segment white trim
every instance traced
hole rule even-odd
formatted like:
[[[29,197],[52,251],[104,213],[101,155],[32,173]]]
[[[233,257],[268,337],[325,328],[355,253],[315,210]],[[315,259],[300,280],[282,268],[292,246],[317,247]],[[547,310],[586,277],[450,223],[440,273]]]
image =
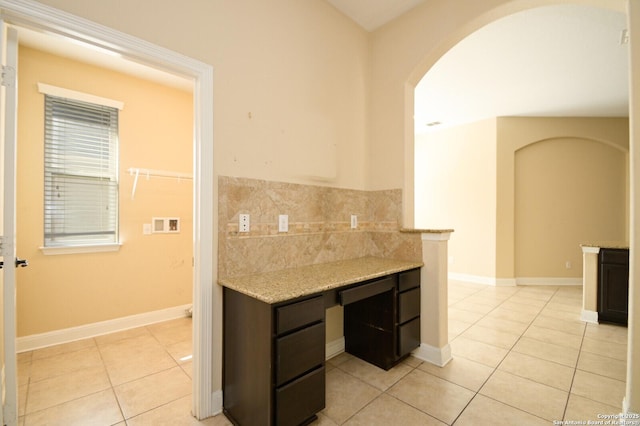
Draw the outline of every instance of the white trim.
[[[587,253],[598,254],[600,251],[600,247],[584,246],[582,246],[582,251],[583,253]]]
[[[187,316],[186,312],[190,308],[191,304],[187,304],[150,312],[74,327],[38,334],[31,335],[17,338],[17,351],[18,353],[94,337],[102,335],[126,330],[159,322],[166,321]]]
[[[569,286],[583,284],[583,278],[566,278],[544,277],[529,277],[507,278],[501,278],[481,276],[476,275],[448,272],[448,280],[467,282],[479,284],[498,286],[538,285]]]
[[[217,273],[217,260],[216,242],[218,237],[214,226],[216,214],[214,203],[215,199],[213,141],[213,66],[118,31],[32,0],[0,0],[2,18],[15,25],[30,27],[63,35],[119,54],[124,58],[169,72],[191,78],[194,82],[194,219],[194,268],[193,321],[194,333],[192,413],[197,419],[204,419],[222,410],[222,400],[219,396],[222,372],[222,313],[222,288],[214,290]]]
[[[40,249],[44,255],[60,255],[77,254],[86,253],[109,252],[115,252],[120,250],[122,243],[115,243],[111,244],[80,245],[72,246],[48,247],[40,247]]]
[[[582,286],[583,282],[583,277],[575,278],[565,278],[543,277],[517,277],[516,280],[517,285],[540,285],[563,286],[572,286],[577,285]]]
[[[43,83],[38,83],[38,88],[39,92],[48,95],[84,102],[105,106],[122,110],[124,107],[124,102],[102,97],[64,88],[54,86]]]
[[[422,241],[446,241],[450,240],[451,232],[423,232],[422,231],[421,236]]]
[[[419,359],[441,367],[443,367],[447,364],[452,360],[451,349],[450,345],[447,343],[444,347],[440,348],[435,347],[422,342],[419,347],[412,352],[413,356]]]
[[[448,272],[448,280],[467,282],[486,285],[499,286],[516,286],[516,280],[512,278],[502,278],[488,277],[468,274],[456,273]]]
[[[344,352],[345,348],[345,340],[344,336],[340,338],[332,341],[326,344],[325,353],[325,359],[327,360],[332,358]]]
[[[580,319],[583,321],[590,323],[598,324],[598,312],[589,310],[582,309]]]

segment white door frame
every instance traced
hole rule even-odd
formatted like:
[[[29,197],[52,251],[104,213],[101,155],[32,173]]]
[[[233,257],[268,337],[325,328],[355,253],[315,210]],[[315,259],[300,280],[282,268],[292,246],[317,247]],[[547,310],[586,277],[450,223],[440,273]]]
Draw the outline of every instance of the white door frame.
[[[213,355],[213,341],[221,340],[219,334],[220,327],[213,327],[213,306],[219,306],[219,292],[214,292],[217,273],[217,261],[214,226],[213,113],[213,70],[212,66],[134,37],[31,0],[0,0],[0,16],[8,23],[53,32],[118,53],[124,58],[133,60],[155,68],[192,78],[194,82],[194,140],[193,144],[194,207],[193,211],[194,243],[193,327],[193,413],[199,420],[221,412],[222,406],[222,389],[213,389],[214,377],[218,388],[220,364],[219,347]]]

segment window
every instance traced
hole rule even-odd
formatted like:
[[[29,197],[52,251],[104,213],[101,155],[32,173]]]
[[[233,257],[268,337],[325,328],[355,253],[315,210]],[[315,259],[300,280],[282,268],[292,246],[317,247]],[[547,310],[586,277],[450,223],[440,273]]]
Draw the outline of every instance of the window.
[[[84,245],[116,244],[118,240],[118,108],[62,97],[45,94],[44,243],[45,247],[63,247]]]

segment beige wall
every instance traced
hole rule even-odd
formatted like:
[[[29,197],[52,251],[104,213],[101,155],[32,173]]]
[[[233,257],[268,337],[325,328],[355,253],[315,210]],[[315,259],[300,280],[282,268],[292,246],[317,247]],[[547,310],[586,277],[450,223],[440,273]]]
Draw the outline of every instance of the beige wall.
[[[628,182],[626,168],[628,157],[624,151],[594,140],[565,137],[550,139],[535,143],[517,151],[515,157],[515,276],[520,277],[582,277],[582,252],[579,244],[591,241],[624,241],[628,239],[628,230],[626,224],[626,203]]]
[[[455,232],[449,243],[449,269],[451,273],[466,274],[481,277],[496,277],[496,271],[496,119],[490,119],[416,136],[415,158],[416,228],[454,229]]]
[[[323,0],[300,1],[296,0],[255,1],[189,0],[179,3],[169,0],[79,2],[75,0],[42,0],[46,4],[84,17],[208,63],[214,66],[214,112],[215,174],[237,176],[286,182],[315,183],[358,189],[365,188],[365,167],[364,160],[369,77],[369,54],[367,33]]]
[[[628,151],[629,141],[628,118],[534,118],[498,117],[497,136],[498,149],[497,192],[498,201],[497,218],[497,276],[501,278],[520,277],[581,277],[582,265],[579,244],[592,238],[623,239],[628,233]],[[565,227],[566,232],[552,233],[554,242],[560,251],[552,258],[528,258],[535,249],[525,249],[524,245],[531,247],[531,232],[525,228],[532,225],[531,220],[537,221],[539,227],[549,227],[545,222],[557,223],[557,217],[552,209],[547,209],[532,217],[525,202],[536,202],[517,193],[516,175],[526,190],[547,189],[546,196],[562,199],[566,209],[562,217],[565,221],[574,214],[569,209],[584,207],[581,218],[571,221],[575,226],[571,232]],[[552,179],[559,182],[567,182],[567,172],[572,176],[579,172],[583,179],[597,179],[617,188],[613,194],[598,193],[587,185],[575,189],[574,193],[565,193],[559,184],[553,185],[544,182],[536,167],[526,163],[535,161],[526,154],[547,148],[547,152],[536,161],[545,164],[545,178],[550,177],[551,165],[563,158],[563,164],[555,166],[555,175]],[[588,208],[594,197],[615,203],[614,214],[608,215],[608,219],[602,219],[603,208]],[[583,141],[592,141],[579,146],[574,143],[560,145],[557,141],[566,137]],[[516,171],[516,160],[519,156],[521,166],[529,168]],[[572,261],[572,269],[566,270],[565,264],[567,260]],[[580,169],[580,165],[591,168],[588,172]],[[526,222],[517,224],[516,217]],[[516,241],[522,246],[517,248]],[[518,230],[525,235],[517,234]]]
[[[136,167],[192,173],[192,97],[189,92],[165,87],[135,78],[68,60],[21,46],[19,56],[19,103],[17,229],[19,252],[30,261],[30,267],[20,271],[17,300],[18,336],[25,336],[192,303],[192,186],[191,181],[140,177],[134,198],[130,197],[134,178],[127,173],[127,168]],[[39,82],[125,102],[119,121],[120,143],[120,237],[122,244],[119,252],[66,255],[44,255],[40,249],[43,244],[43,175],[44,97],[36,90]],[[142,235],[142,226],[154,216],[181,217],[181,230],[179,234]]]
[[[580,278],[582,273],[582,255],[579,244],[590,241],[625,241],[628,234],[628,120],[612,118],[528,118],[500,117],[416,136],[415,188],[416,224],[418,228],[454,228],[455,232],[449,246],[449,271],[456,276],[476,281],[499,283],[501,279],[528,278]],[[572,268],[565,268],[568,260]]]

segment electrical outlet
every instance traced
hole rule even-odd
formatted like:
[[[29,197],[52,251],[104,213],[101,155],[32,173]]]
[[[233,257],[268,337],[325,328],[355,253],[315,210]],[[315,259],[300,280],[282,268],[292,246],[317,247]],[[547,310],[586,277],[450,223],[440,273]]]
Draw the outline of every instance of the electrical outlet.
[[[565,264],[565,268],[567,269],[571,269],[572,268],[572,264],[571,261],[567,260]]]
[[[351,229],[357,229],[358,225],[358,222],[357,215],[353,214],[351,216]]]
[[[239,232],[246,233],[250,231],[250,215],[248,214],[239,214]]]
[[[279,215],[278,220],[278,231],[281,232],[288,232],[288,215]]]

